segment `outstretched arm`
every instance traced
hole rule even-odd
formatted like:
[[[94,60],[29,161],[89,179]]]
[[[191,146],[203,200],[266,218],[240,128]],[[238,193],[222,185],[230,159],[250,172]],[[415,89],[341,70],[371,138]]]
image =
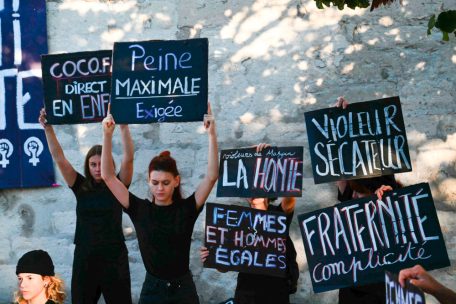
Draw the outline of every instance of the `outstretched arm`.
[[[215,121],[212,115],[210,104],[208,104],[208,115],[205,116],[204,125],[208,133],[208,142],[209,146],[208,153],[208,163],[207,172],[205,176],[197,188],[195,192],[195,198],[198,210],[202,208],[206,200],[210,193],[218,178],[219,165],[218,154],[218,149],[216,131]]]
[[[131,184],[133,172],[133,164],[134,146],[128,125],[120,125],[120,129],[123,148],[123,153],[120,171],[119,173],[119,177],[123,184],[127,186]]]
[[[425,292],[430,294],[437,298],[439,302],[445,304],[456,303],[456,293],[444,286],[432,277],[423,267],[419,265],[415,265],[414,267],[406,269],[401,270],[399,274],[399,281],[402,286],[404,286],[406,280],[410,280],[410,283],[420,288]]]
[[[73,167],[70,163],[66,158],[59,142],[56,136],[52,125],[48,125],[46,119],[46,113],[44,107],[40,112],[39,121],[44,129],[49,149],[54,161],[55,161],[64,179],[68,186],[72,187],[75,183],[77,174]]]
[[[128,209],[129,205],[129,193],[126,187],[116,176],[114,168],[114,164],[112,156],[112,137],[115,127],[115,123],[112,115],[108,113],[108,114],[104,119],[102,123],[103,127],[103,145],[101,161],[101,174],[102,178],[110,190],[121,204],[124,208]]]

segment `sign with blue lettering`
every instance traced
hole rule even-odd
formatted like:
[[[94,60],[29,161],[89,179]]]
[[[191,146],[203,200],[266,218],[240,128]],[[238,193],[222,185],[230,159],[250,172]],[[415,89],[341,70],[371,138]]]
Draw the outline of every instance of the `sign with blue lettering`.
[[[256,148],[246,148],[223,150],[221,151],[219,171],[219,177],[217,187],[217,197],[298,197],[302,196],[303,154],[303,147],[273,147],[266,148],[260,152],[256,152]]]
[[[43,130],[37,121],[43,102],[43,93],[41,80],[40,55],[47,53],[46,8],[45,0],[18,1],[0,1],[1,34],[0,63],[0,188],[15,188],[51,186],[54,182],[54,173],[52,161]]]
[[[45,96],[46,117],[49,124],[71,124],[97,122],[101,121],[106,115],[107,110],[107,106],[110,101],[111,83],[111,63],[112,51],[108,50],[82,52],[63,54],[43,55],[41,60],[42,68],[43,83]]]
[[[407,280],[404,287],[401,286],[398,280],[398,276],[386,270],[385,275],[386,301],[386,304],[425,304],[425,296],[422,290],[414,285]]]
[[[429,270],[447,267],[450,263],[430,189],[428,183],[422,183],[386,193],[380,201],[376,195],[349,201],[298,216],[298,220],[303,238],[309,270],[314,292],[320,292],[352,286],[362,285],[384,281],[384,270],[398,272],[404,268],[411,267],[418,264]]]
[[[340,180],[357,179],[411,171],[412,169],[405,128],[399,97],[392,97],[366,102],[349,104],[347,109],[337,108],[336,107],[306,112],[305,117],[312,167],[315,184]]]
[[[209,255],[204,263],[204,267],[235,271],[269,275],[273,276],[284,277],[286,268],[286,241],[288,234],[287,218],[284,213],[260,210],[240,206],[206,203],[205,247],[209,250]]]
[[[111,96],[112,101],[111,112],[117,123],[185,122],[192,121],[203,121],[203,117],[207,110],[208,82],[208,41],[205,37],[196,39],[160,41],[122,42],[114,43],[113,58],[112,89]]]

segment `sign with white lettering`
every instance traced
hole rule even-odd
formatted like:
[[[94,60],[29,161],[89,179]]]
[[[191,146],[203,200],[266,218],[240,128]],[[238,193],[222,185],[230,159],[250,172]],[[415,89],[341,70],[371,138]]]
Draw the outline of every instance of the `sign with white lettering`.
[[[192,121],[203,121],[203,116],[207,111],[208,79],[208,41],[205,37],[196,39],[160,41],[120,42],[114,44],[112,83],[112,100],[111,111],[117,123],[185,122]]]
[[[422,183],[386,193],[380,201],[375,195],[346,202],[298,216],[298,220],[303,238],[313,289],[315,293],[356,285],[362,285],[382,281],[384,277],[383,270],[397,272],[404,268],[411,267],[418,264],[430,270],[449,266],[450,264],[430,189],[428,183]]]
[[[54,182],[54,172],[52,160],[46,142],[45,135],[38,121],[39,112],[42,106],[43,94],[41,80],[40,55],[47,53],[46,8],[45,0],[27,1],[18,1],[0,1],[0,7],[1,29],[0,46],[0,189],[51,186]]]
[[[111,84],[111,71],[110,71],[112,51],[108,50],[101,51],[81,52],[64,54],[42,55],[42,67],[43,83],[45,95],[45,99],[46,117],[49,124],[71,124],[97,122],[101,121],[106,115],[107,110],[107,106],[110,100]]]
[[[286,268],[286,241],[288,234],[287,218],[284,213],[259,210],[240,206],[206,203],[205,247],[209,250],[209,255],[204,263],[204,267],[226,270],[230,270],[284,277]]]
[[[406,282],[404,287],[401,286],[398,280],[398,276],[386,270],[385,275],[386,301],[386,304],[425,304],[425,296],[422,290],[414,285],[407,281]]]
[[[412,170],[406,134],[399,97],[393,97],[366,102],[349,104],[347,109],[337,108],[336,107],[318,110],[305,113],[305,118],[314,180],[316,184],[344,179],[354,179],[392,174],[402,172],[407,172]]]
[[[246,148],[223,150],[221,152],[219,171],[219,177],[217,188],[217,197],[300,197],[302,193],[303,153],[303,147],[269,147],[260,152],[256,152],[256,148]]]

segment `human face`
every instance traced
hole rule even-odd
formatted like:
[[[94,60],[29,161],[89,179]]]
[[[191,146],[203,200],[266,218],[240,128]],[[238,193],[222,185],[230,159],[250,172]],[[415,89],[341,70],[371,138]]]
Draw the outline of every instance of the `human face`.
[[[179,186],[180,180],[180,176],[174,176],[170,172],[162,171],[154,171],[156,170],[150,172],[149,179],[149,184],[150,190],[155,199],[155,203],[159,205],[168,205],[172,203],[172,197],[175,190]]]
[[[267,198],[249,198],[248,201],[250,205],[251,208],[262,210],[267,210],[268,206],[268,202],[269,203]]]
[[[94,155],[90,157],[88,161],[89,165],[89,171],[92,177],[95,181],[96,182],[100,182],[102,181],[101,174],[101,156],[99,155]]]
[[[46,294],[46,289],[45,285],[49,284],[49,277],[44,277],[38,274],[26,273],[18,273],[18,284],[19,290],[23,298],[30,303],[45,303],[47,299]]]

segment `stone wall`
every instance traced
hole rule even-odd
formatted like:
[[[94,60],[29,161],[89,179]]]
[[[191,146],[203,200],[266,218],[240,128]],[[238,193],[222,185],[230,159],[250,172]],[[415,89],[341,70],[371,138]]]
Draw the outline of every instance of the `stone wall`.
[[[162,0],[48,0],[47,6],[49,53],[70,52],[113,48],[113,42],[155,39],[182,39],[206,36],[209,40],[209,95],[217,121],[219,148],[223,149],[267,142],[279,145],[303,145],[305,157],[304,195],[298,202],[295,215],[335,204],[335,184],[313,185],[303,112],[330,106],[340,94],[353,102],[397,95],[401,97],[414,172],[397,175],[404,184],[430,182],[448,251],[453,265],[456,259],[456,94],[456,39],[452,36],[450,42],[442,42],[440,32],[426,37],[426,26],[430,15],[444,8],[456,8],[456,0],[418,1],[407,0],[372,12],[365,10],[318,10],[311,0]],[[52,256],[58,272],[69,285],[74,247],[72,243],[75,225],[75,198],[57,171],[57,181],[62,187],[41,189],[1,190],[0,198],[0,303],[8,303],[16,286],[15,267],[18,258],[26,251],[37,248],[46,249]],[[148,195],[145,169],[151,157],[164,149],[170,150],[177,158],[186,194],[192,193],[206,169],[207,137],[199,123],[173,124],[131,125],[135,146],[135,171],[131,191],[141,197]],[[190,262],[202,303],[218,303],[233,296],[236,273],[221,274],[214,270],[201,268],[197,250],[202,244],[204,220],[201,215],[195,226]],[[57,135],[70,162],[81,172],[84,155],[92,145],[100,142],[101,128],[99,124],[56,126]],[[291,234],[297,248],[301,274],[298,291],[292,298],[292,303],[336,303],[337,292],[329,292],[316,295],[312,292],[306,259],[296,217],[292,225]],[[129,252],[133,298],[137,301],[145,273],[133,227],[128,217],[124,216],[124,226]],[[433,273],[448,286],[456,290],[456,268],[453,266]],[[118,162],[121,154],[120,137],[116,133],[113,151]],[[216,198],[213,191],[209,201],[228,202]]]

